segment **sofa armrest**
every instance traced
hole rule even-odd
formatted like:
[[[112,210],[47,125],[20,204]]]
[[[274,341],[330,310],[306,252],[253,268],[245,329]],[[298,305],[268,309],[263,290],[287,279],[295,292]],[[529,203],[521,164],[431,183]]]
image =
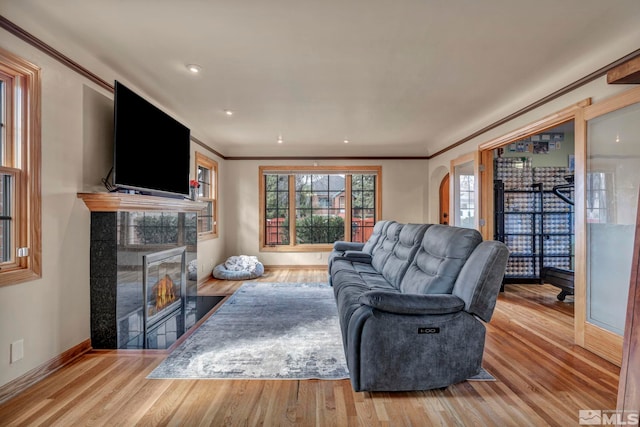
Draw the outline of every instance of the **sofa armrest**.
[[[340,241],[336,241],[333,246],[333,250],[338,251],[361,251],[364,246],[364,243],[354,242]]]
[[[371,264],[372,260],[372,256],[351,257],[343,255],[341,256],[337,256],[331,259],[332,264],[336,262],[336,261],[343,260],[351,262],[357,262],[362,263]]]
[[[353,261],[360,262],[371,263],[372,257],[371,255],[365,252],[360,251],[348,250],[350,251],[345,251],[345,252],[342,256]]]
[[[463,300],[451,294],[410,294],[380,291],[371,291],[363,294],[359,299],[360,303],[382,311],[399,314],[431,315],[444,314],[448,314],[458,312],[464,309],[465,304]]]

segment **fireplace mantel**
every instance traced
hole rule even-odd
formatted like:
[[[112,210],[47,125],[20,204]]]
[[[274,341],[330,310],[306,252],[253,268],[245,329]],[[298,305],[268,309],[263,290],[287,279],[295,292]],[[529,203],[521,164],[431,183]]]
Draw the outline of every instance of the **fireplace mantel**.
[[[138,195],[122,193],[104,193],[97,192],[93,193],[78,193],[77,197],[82,199],[91,212],[108,212],[131,211],[160,211],[183,212],[199,212],[207,208],[207,204],[195,201],[172,198],[143,195]]]

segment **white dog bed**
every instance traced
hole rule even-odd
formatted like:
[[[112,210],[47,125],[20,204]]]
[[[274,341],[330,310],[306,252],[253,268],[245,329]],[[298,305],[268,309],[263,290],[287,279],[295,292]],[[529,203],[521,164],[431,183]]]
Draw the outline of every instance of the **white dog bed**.
[[[230,257],[223,263],[216,266],[213,271],[212,276],[218,279],[229,280],[244,280],[253,279],[262,276],[264,273],[264,265],[254,256],[240,255]]]

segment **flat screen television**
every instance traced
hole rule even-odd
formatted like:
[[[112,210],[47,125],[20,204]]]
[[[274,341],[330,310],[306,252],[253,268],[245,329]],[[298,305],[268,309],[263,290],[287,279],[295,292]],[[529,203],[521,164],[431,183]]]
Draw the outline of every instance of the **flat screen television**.
[[[179,197],[189,195],[190,148],[190,129],[171,117],[119,82],[115,80],[114,91],[114,153],[113,184],[117,189],[134,190],[142,194]]]

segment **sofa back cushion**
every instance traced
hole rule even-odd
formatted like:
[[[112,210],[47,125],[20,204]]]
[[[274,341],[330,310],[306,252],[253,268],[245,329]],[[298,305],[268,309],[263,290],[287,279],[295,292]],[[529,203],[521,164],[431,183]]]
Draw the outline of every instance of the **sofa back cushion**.
[[[482,242],[482,237],[477,230],[436,224],[429,227],[424,234],[422,243],[413,260],[403,277],[400,286],[401,292],[422,294],[437,293],[451,294],[459,273],[476,246]]]
[[[381,272],[384,265],[387,259],[391,254],[393,249],[399,240],[399,236],[404,224],[396,223],[391,223],[387,228],[386,232],[382,238],[380,244],[374,250],[371,264],[377,272]]]
[[[399,288],[402,279],[420,246],[425,232],[429,226],[428,224],[405,224],[400,232],[398,241],[388,258],[386,260],[382,269],[382,273],[385,279],[397,289]]]
[[[381,220],[376,222],[371,235],[361,250],[361,251],[369,254],[373,254],[375,248],[380,242],[380,240],[385,233],[389,225],[395,221]]]

